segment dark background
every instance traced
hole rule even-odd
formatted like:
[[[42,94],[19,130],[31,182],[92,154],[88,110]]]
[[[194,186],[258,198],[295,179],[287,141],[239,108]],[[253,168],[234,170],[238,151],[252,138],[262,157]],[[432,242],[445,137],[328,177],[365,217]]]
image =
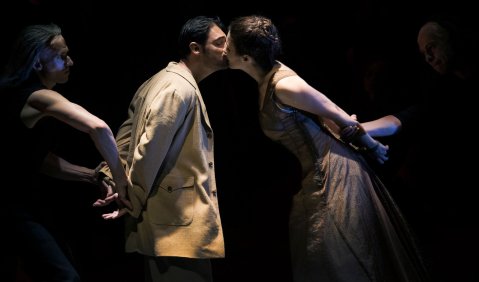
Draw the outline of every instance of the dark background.
[[[106,121],[115,132],[126,117],[127,107],[138,86],[176,57],[176,39],[182,24],[190,17],[198,15],[219,15],[226,25],[235,16],[261,14],[270,17],[279,29],[284,49],[282,61],[295,70],[312,85],[353,114],[359,108],[352,102],[358,70],[367,58],[385,57],[393,66],[391,76],[402,94],[390,98],[388,111],[394,111],[414,100],[417,74],[427,68],[417,50],[416,36],[421,23],[429,16],[437,12],[452,12],[469,17],[477,16],[467,1],[331,1],[289,1],[287,5],[257,1],[178,1],[167,3],[163,1],[67,1],[53,0],[9,1],[0,3],[1,48],[0,64],[4,65],[13,36],[25,25],[54,22],[61,27],[75,64],[68,83],[57,87],[58,91]],[[220,204],[226,244],[226,258],[213,261],[216,281],[291,281],[287,228],[288,213],[291,197],[299,188],[299,170],[297,161],[287,152],[267,139],[260,131],[257,116],[256,83],[241,72],[228,70],[215,73],[200,83],[215,134],[216,170]],[[91,209],[91,204],[98,196],[94,186],[42,178],[41,185],[45,191],[43,214],[52,230],[72,255],[85,281],[143,281],[142,261],[136,256],[123,254],[122,220],[105,222],[99,215],[106,210]],[[435,281],[478,281],[477,239],[470,234],[477,234],[476,226],[463,226],[454,232],[445,232],[438,226],[423,222],[424,207],[409,198],[425,198],[425,192],[392,190],[393,195],[416,231],[423,247],[427,264]],[[101,159],[87,135],[66,128],[60,128],[66,144],[58,149],[67,160],[94,168]],[[428,216],[442,216],[443,211],[427,210]],[[15,141],[2,138],[4,142]]]

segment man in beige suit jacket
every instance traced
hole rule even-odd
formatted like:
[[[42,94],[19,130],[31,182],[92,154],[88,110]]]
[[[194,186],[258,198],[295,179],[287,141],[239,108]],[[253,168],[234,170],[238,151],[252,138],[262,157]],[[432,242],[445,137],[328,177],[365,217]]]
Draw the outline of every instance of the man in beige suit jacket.
[[[145,256],[146,266],[146,281],[212,281],[210,258],[224,258],[224,246],[222,226],[218,207],[214,168],[213,141],[213,133],[198,85],[201,80],[216,71],[227,68],[227,63],[223,56],[226,38],[219,19],[200,16],[186,21],[179,36],[180,62],[173,62],[142,84],[135,94],[129,107],[128,118],[119,129],[116,139],[120,154],[131,182],[128,195],[133,207],[126,219],[126,251],[139,253]],[[104,215],[104,219],[112,219],[123,215],[127,210]]]

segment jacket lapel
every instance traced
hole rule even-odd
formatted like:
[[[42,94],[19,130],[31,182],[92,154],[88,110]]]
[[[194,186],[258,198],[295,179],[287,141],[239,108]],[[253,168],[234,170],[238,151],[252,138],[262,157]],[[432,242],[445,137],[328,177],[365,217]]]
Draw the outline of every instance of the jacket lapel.
[[[200,103],[202,115],[202,121],[208,130],[208,131],[212,132],[212,128],[210,123],[205,105],[197,83],[191,73],[186,70],[178,65],[179,64],[175,62],[171,62],[168,66],[168,71],[174,72],[181,76],[191,84],[195,89],[195,93]]]

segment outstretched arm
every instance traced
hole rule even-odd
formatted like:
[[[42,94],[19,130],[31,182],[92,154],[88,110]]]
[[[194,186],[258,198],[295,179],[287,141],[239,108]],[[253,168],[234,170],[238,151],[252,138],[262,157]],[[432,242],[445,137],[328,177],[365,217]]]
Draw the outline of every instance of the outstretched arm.
[[[281,79],[276,85],[275,93],[278,99],[285,104],[311,113],[334,122],[339,128],[352,127],[360,127],[359,121],[357,121],[333,102],[325,95],[308,84],[300,76],[292,76]],[[378,162],[383,163],[388,159],[387,154],[388,147],[373,139],[368,133],[355,135],[356,141],[367,149],[371,149],[370,153],[376,158]]]
[[[94,169],[89,168],[73,164],[60,157],[55,154],[50,152],[46,157],[43,162],[41,168],[41,172],[49,176],[64,180],[73,181],[77,181],[86,182],[94,185],[98,185],[101,189],[102,197],[114,197],[111,184],[105,179],[100,179],[100,169],[106,166],[106,162],[102,162]]]
[[[372,121],[362,123],[363,127],[370,135],[375,136],[388,136],[396,134],[407,127],[410,130],[417,130],[421,120],[424,114],[423,104],[417,103],[418,104],[413,104],[406,108],[392,115],[388,115]]]
[[[42,162],[41,172],[49,176],[60,179],[64,180],[75,181],[88,182],[86,183],[96,184],[97,180],[97,174],[94,169],[89,168],[73,164],[60,157],[55,154],[50,152],[44,160],[43,164]]]
[[[126,174],[120,160],[114,137],[112,132],[108,125],[102,120],[92,114],[82,107],[76,104],[71,102],[55,91],[43,89],[35,92],[30,96],[27,102],[30,106],[45,114],[56,118],[83,132],[88,133],[93,141],[96,147],[110,168],[116,185],[115,188],[119,195],[121,202],[129,207],[132,207],[126,197],[128,183]]]
[[[374,137],[378,137],[389,136],[393,135],[400,131],[402,127],[402,123],[398,118],[393,115],[388,115],[372,121],[361,123],[365,131],[370,135]]]

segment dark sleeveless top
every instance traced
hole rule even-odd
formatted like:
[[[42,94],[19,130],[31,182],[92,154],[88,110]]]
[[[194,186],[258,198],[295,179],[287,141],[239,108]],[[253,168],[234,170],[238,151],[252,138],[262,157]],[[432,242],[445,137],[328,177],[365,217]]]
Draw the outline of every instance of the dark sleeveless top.
[[[4,189],[3,195],[9,198],[8,203],[12,205],[17,205],[28,206],[27,200],[33,190],[40,190],[40,188],[35,186],[34,179],[47,155],[55,146],[55,142],[58,131],[58,120],[51,117],[43,117],[35,124],[33,128],[28,128],[20,118],[20,114],[27,100],[33,92],[46,88],[38,80],[30,80],[23,84],[14,88],[5,88],[1,90],[1,95],[5,104],[6,110],[1,114],[6,126],[3,139],[5,155],[2,175],[4,182],[10,182],[9,188]],[[21,179],[13,178],[14,176],[21,176]]]

